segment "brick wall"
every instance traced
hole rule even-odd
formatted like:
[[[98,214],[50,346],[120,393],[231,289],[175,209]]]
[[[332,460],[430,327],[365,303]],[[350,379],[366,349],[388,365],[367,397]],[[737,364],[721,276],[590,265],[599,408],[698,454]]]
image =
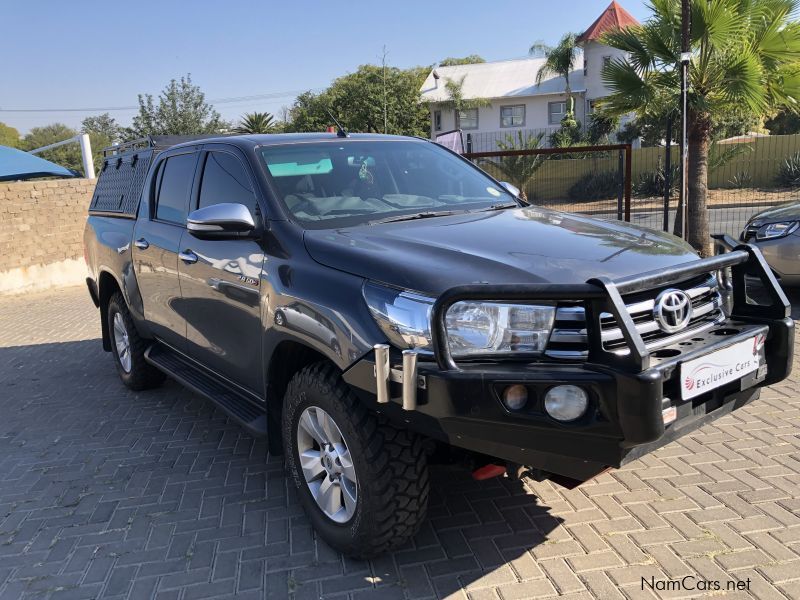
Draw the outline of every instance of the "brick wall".
[[[33,288],[45,288],[54,285],[81,282],[80,271],[83,261],[83,245],[82,238],[88,207],[96,181],[84,179],[63,179],[49,181],[0,183],[0,293]]]

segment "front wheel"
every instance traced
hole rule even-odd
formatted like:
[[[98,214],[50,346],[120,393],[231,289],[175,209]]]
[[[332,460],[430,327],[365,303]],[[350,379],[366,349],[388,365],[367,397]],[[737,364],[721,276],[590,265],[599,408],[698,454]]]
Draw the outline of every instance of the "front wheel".
[[[426,458],[421,439],[411,432],[393,427],[367,411],[341,379],[339,372],[330,363],[319,363],[302,369],[290,382],[284,401],[282,422],[284,449],[288,474],[316,531],[332,547],[350,556],[364,558],[375,556],[403,544],[417,532],[426,515],[428,495],[428,476]]]

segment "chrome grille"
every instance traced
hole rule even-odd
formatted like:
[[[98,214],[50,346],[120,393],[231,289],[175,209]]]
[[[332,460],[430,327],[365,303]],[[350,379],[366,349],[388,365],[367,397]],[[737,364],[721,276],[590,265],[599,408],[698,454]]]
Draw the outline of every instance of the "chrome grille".
[[[663,331],[654,320],[653,311],[655,298],[663,289],[653,290],[625,298],[627,309],[648,350],[653,350],[685,339],[708,329],[725,319],[721,308],[722,302],[716,277],[712,275],[704,275],[682,284],[670,286],[684,290],[692,300],[692,317],[686,329],[676,334],[669,334]],[[546,353],[550,358],[565,359],[585,359],[588,355],[588,342],[584,309],[580,306],[560,305],[556,313],[555,322]],[[605,350],[621,354],[629,352],[621,330],[612,314],[604,312],[600,314],[601,341]]]
[[[557,309],[554,324],[554,328],[551,334],[545,354],[552,358],[571,360],[587,359],[588,355],[588,348],[585,317],[585,312],[583,306],[569,305],[560,305]]]

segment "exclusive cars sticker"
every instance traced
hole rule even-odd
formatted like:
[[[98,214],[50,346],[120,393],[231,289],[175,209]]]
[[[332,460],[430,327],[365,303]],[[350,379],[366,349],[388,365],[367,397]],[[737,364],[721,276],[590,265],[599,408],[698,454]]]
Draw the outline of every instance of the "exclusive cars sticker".
[[[760,356],[765,340],[765,336],[759,335],[696,359],[682,363],[680,376],[681,386],[681,396],[683,400],[688,400],[742,377],[758,369],[760,365]]]

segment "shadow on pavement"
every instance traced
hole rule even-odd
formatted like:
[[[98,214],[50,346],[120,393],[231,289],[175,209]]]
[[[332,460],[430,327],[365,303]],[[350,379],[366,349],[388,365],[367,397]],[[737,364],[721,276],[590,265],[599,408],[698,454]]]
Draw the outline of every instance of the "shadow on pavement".
[[[285,479],[281,457],[267,457],[265,439],[253,439],[210,404],[170,381],[159,389],[134,394],[119,382],[111,359],[96,340],[0,348],[0,593],[1,597],[46,596],[74,588],[88,595],[116,595],[189,589],[222,595],[328,598],[374,588],[379,598],[444,596],[466,587],[511,562],[519,569],[534,561],[528,551],[547,541],[550,533],[561,523],[519,482],[502,478],[476,483],[464,469],[434,466],[428,519],[412,543],[392,554],[369,562],[346,559],[317,539]]]

